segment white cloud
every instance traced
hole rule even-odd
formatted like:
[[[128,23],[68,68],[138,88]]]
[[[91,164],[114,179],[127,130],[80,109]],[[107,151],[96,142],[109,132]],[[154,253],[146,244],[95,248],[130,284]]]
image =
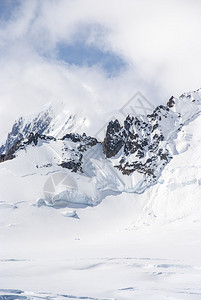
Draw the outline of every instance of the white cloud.
[[[173,94],[178,95],[187,90],[198,89],[201,85],[201,77],[200,73],[201,61],[201,48],[200,35],[201,21],[200,17],[201,3],[197,0],[143,0],[139,1],[133,0],[73,0],[39,0],[33,1],[21,1],[21,7],[16,10],[11,18],[0,26],[0,97],[1,101],[0,120],[0,134],[5,133],[15,117],[37,110],[46,102],[62,99],[69,104],[69,109],[75,110],[81,107],[92,110],[91,115],[97,114],[101,115],[107,110],[109,114],[120,106],[139,89],[153,102],[159,102],[159,97],[163,103]],[[126,60],[129,66],[126,72],[122,72],[116,78],[109,78],[99,67],[73,67],[62,62],[56,61],[56,43],[63,42],[73,44],[81,35],[87,44],[93,44],[103,50],[112,51]],[[48,58],[41,56],[48,53]]]

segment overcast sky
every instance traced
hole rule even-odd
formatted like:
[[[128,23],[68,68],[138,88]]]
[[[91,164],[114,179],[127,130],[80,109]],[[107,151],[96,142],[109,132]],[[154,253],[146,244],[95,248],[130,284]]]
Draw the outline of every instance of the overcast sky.
[[[165,103],[171,95],[179,96],[183,92],[197,89],[201,87],[201,17],[201,1],[193,0],[86,0],[0,0],[0,134],[4,133],[15,119],[22,114],[28,114],[41,110],[44,104],[56,101],[63,101],[72,112],[82,109],[92,110],[96,116],[106,113],[112,114],[115,109],[120,109],[132,95],[139,91],[154,104]]]

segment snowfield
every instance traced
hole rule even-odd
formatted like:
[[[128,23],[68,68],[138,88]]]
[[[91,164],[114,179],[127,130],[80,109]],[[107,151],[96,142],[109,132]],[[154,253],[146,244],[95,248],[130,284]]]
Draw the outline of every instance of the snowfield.
[[[111,209],[114,205],[114,199],[108,199],[107,207],[101,206],[80,212],[80,221],[73,218],[65,218],[51,209],[43,207],[38,214],[38,208],[24,206],[16,210],[10,224],[1,228],[1,259],[0,263],[1,289],[2,300],[8,298],[2,295],[11,295],[10,299],[17,299],[21,297],[31,299],[145,299],[198,299],[201,295],[200,282],[201,278],[200,243],[201,222],[191,220],[182,220],[160,226],[152,225],[148,227],[144,226],[135,230],[126,230],[122,228],[131,220],[131,215],[123,207],[132,201],[117,199],[116,209]],[[122,215],[128,215],[124,217],[124,221],[118,222]],[[14,289],[22,291],[20,294],[13,292]],[[26,213],[26,218],[20,218]]]
[[[201,140],[199,129],[201,125],[201,117],[197,111],[196,118],[186,123],[170,145],[173,158],[167,165],[156,183],[141,194],[125,192],[126,182],[125,178],[121,190],[121,177],[116,178],[110,162],[102,167],[103,158],[99,152],[99,160],[92,158],[93,166],[98,168],[98,177],[89,181],[89,177],[65,170],[66,174],[72,177],[76,182],[73,192],[76,193],[77,201],[63,208],[60,197],[58,206],[44,205],[37,205],[37,200],[43,197],[45,182],[55,174],[62,171],[60,167],[40,168],[35,171],[34,166],[49,163],[59,153],[59,149],[44,144],[36,148],[29,146],[26,150],[20,151],[17,158],[0,164],[0,299],[4,300],[25,299],[108,299],[154,300],[201,299],[201,154],[200,150]],[[104,191],[104,183],[106,187],[103,202],[99,201],[99,193]],[[187,121],[190,109],[183,106]],[[101,147],[98,143],[96,154]],[[132,179],[128,177],[128,187]],[[84,193],[88,198],[81,198]],[[89,172],[94,172],[93,167]]]

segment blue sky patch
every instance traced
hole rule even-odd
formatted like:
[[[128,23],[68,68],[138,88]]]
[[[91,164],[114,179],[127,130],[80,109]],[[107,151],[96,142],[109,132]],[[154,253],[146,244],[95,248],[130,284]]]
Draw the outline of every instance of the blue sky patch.
[[[63,43],[59,43],[57,46],[57,59],[62,60],[70,64],[73,64],[79,66],[86,66],[90,67],[94,65],[98,65],[103,68],[104,71],[110,76],[117,76],[122,70],[126,68],[127,62],[120,57],[114,53],[110,52],[102,52],[99,48],[92,45],[88,45],[85,43],[79,43],[81,42],[71,45]]]
[[[20,7],[20,1],[18,0],[0,0],[0,21],[6,21],[8,20],[12,17],[15,10],[19,5]]]
[[[102,68],[106,73],[108,77],[113,77],[117,76],[124,70],[125,70],[128,64],[122,57],[111,51],[107,51],[103,50],[94,44],[91,44],[87,42],[90,35],[96,37],[96,40],[102,39],[107,32],[108,29],[103,27],[98,24],[86,25],[82,24],[82,26],[79,26],[77,31],[72,38],[72,43],[61,42],[57,43],[55,51],[56,55],[56,59],[60,61],[64,61],[69,64],[79,66],[86,66],[91,67],[96,65]],[[18,7],[22,4],[22,0],[0,0],[0,22],[4,23],[14,16]],[[44,56],[48,59],[52,57],[51,49],[41,49],[36,47],[37,51],[40,55]]]

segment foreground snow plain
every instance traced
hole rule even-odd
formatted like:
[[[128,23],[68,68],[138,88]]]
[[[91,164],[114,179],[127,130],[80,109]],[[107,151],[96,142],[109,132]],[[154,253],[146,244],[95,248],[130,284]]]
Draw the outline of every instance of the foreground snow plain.
[[[200,251],[201,247],[200,234],[201,226],[200,222],[191,220],[182,220],[160,226],[152,225],[148,227],[142,227],[136,230],[129,230],[119,229],[119,222],[114,226],[115,218],[120,216],[119,211],[110,211],[114,218],[105,215],[103,207],[95,217],[90,217],[90,211],[81,220],[65,219],[48,211],[39,213],[28,208],[24,208],[21,213],[27,213],[27,222],[22,221],[1,231],[1,259],[0,263],[1,289],[1,295],[13,295],[9,299],[16,299],[14,288],[24,292],[16,295],[25,299],[111,299],[196,299],[201,297],[200,283],[201,279],[201,268]],[[113,228],[109,227],[111,221]],[[8,299],[4,296],[0,299]],[[121,208],[120,204],[116,207]]]
[[[0,169],[1,196],[0,207],[0,299],[137,299],[201,299],[201,216],[201,156],[200,151],[201,139],[199,131],[201,124],[201,116],[183,128],[176,140],[173,159],[166,167],[161,176],[157,185],[153,186],[140,195],[124,193],[120,195],[106,197],[98,206],[75,209],[79,218],[72,218],[73,212],[71,208],[55,209],[47,206],[37,207],[35,202],[39,196],[38,190],[42,190],[44,182],[38,177],[31,174],[23,177],[13,172],[9,164],[16,162],[10,161],[1,164]],[[29,184],[30,176],[33,183],[31,188]]]

